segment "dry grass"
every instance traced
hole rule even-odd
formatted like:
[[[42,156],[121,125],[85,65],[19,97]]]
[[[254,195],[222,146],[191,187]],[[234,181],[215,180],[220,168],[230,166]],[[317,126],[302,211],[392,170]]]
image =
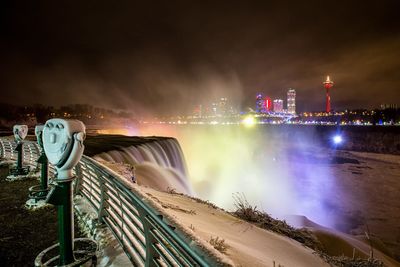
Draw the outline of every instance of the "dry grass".
[[[251,206],[248,202],[243,194],[238,193],[233,195],[236,210],[231,214],[241,219],[254,224],[259,227],[265,229],[287,236],[314,250],[318,255],[333,267],[384,267],[383,263],[379,260],[375,259],[370,259],[352,258],[344,256],[331,256],[327,254],[323,246],[311,232],[305,229],[296,229],[289,225],[284,221],[274,219],[266,213],[258,210],[256,206]]]
[[[211,237],[209,241],[210,244],[216,249],[222,253],[226,254],[226,252],[229,247],[225,242],[225,239],[221,239],[218,237]]]
[[[258,210],[256,206],[251,206],[248,202],[243,194],[237,194],[239,193],[233,195],[234,200],[234,204],[236,209],[232,214],[237,217],[246,221],[254,224],[261,228],[269,230],[286,236],[293,239],[310,248],[317,251],[323,251],[323,246],[311,232],[305,229],[297,229],[289,225],[284,221],[274,219],[266,213]]]
[[[349,257],[343,256],[330,256],[324,253],[319,252],[318,255],[333,267],[384,267],[384,265],[380,260],[376,259],[366,259],[356,258],[354,259]]]
[[[175,195],[185,196],[185,197],[189,198],[198,203],[204,204],[211,208],[220,210],[224,210],[223,209],[214,204],[207,200],[205,200],[191,196],[190,196],[186,194],[175,192],[177,191],[173,188],[169,188],[168,186],[167,191],[167,193]]]

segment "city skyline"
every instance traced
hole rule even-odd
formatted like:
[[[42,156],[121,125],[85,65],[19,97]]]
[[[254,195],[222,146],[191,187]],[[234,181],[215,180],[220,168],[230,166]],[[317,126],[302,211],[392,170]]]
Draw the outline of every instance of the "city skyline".
[[[374,108],[383,103],[396,104],[400,96],[398,73],[400,69],[400,40],[399,36],[400,22],[397,15],[400,5],[399,1],[388,1],[363,1],[361,13],[360,4],[356,2],[335,3],[327,16],[326,2],[314,1],[303,3],[226,2],[210,3],[188,3],[176,1],[149,3],[131,1],[115,3],[99,2],[94,6],[90,3],[57,2],[20,3],[12,2],[2,3],[0,25],[1,37],[0,54],[1,58],[0,87],[2,91],[1,102],[26,105],[40,103],[57,106],[71,103],[99,105],[108,108],[128,110],[136,114],[187,113],[192,103],[209,101],[227,95],[240,107],[252,106],[255,94],[262,90],[273,99],[280,98],[281,88],[295,88],[298,94],[296,107],[298,111],[319,110],[325,105],[324,93],[321,82],[328,74],[335,78],[335,87],[331,94],[334,109]]]

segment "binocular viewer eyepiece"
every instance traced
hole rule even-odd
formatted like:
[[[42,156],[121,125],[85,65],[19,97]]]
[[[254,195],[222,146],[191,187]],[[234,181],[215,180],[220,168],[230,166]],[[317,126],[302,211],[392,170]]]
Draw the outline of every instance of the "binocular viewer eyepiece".
[[[85,131],[85,126],[80,120],[67,120],[55,118],[47,121],[44,126],[42,136],[44,150],[49,162],[55,166],[57,170],[57,178],[61,180],[64,179],[69,179],[73,178],[72,170],[81,158],[84,150],[83,142],[86,136]],[[41,130],[38,126],[38,132]]]
[[[21,142],[22,141],[26,138],[28,131],[28,126],[26,125],[14,125],[13,127],[13,131],[14,137],[17,142]]]

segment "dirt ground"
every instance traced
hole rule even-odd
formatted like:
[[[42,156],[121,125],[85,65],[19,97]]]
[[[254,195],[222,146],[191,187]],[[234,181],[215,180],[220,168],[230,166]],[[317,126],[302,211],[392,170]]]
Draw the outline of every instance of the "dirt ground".
[[[8,167],[0,167],[0,260],[1,266],[33,266],[35,257],[43,250],[57,242],[57,215],[55,207],[50,207],[35,211],[29,211],[23,208],[27,199],[29,187],[38,184],[38,180],[30,180],[10,182],[5,181],[5,178],[8,174]],[[81,236],[81,234],[75,229],[75,236]]]

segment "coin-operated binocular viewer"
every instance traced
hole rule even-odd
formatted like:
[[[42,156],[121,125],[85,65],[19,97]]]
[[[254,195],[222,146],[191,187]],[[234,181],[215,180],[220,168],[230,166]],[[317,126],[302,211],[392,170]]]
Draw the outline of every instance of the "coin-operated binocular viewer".
[[[20,176],[26,176],[29,172],[29,166],[23,166],[23,141],[26,137],[28,132],[28,126],[26,125],[14,125],[13,130],[14,137],[17,144],[15,149],[17,152],[17,162],[16,167],[14,167],[10,168],[10,172],[11,176],[17,177]],[[12,177],[8,177],[9,180]]]
[[[36,125],[35,129],[35,133],[37,140],[37,142],[41,149],[41,153],[37,161],[41,166],[41,170],[40,185],[36,185],[29,188],[29,198],[25,205],[27,208],[31,208],[35,209],[46,205],[45,200],[49,191],[48,184],[48,160],[45,153],[43,146],[43,133],[44,125],[40,124],[41,125]]]
[[[73,198],[72,183],[76,177],[73,175],[73,169],[78,163],[82,156],[84,149],[83,142],[85,138],[85,126],[81,121],[75,120],[51,119],[45,123],[42,137],[44,150],[49,162],[55,166],[57,172],[55,181],[56,185],[50,191],[46,200],[49,203],[57,206],[58,220],[58,233],[59,243],[48,248],[38,255],[35,261],[35,266],[44,266],[45,261],[50,266],[55,264],[58,266],[78,266],[90,260],[94,261],[97,245],[93,240],[84,238],[74,239]],[[57,264],[46,260],[53,249],[59,248],[59,257],[52,257],[53,261],[59,260]]]

